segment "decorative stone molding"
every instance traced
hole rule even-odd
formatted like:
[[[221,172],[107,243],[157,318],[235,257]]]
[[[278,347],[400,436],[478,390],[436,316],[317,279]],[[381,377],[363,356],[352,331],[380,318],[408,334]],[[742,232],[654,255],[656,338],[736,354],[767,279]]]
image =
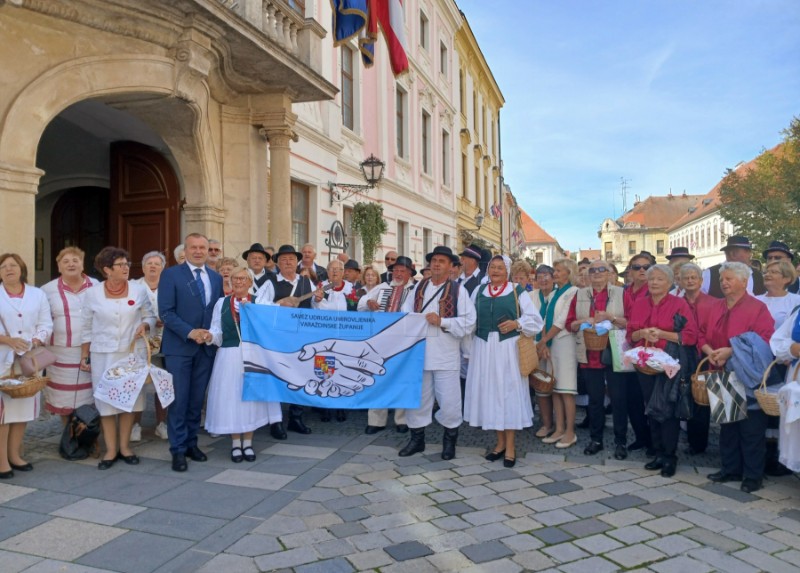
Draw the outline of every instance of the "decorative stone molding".
[[[0,163],[0,189],[7,191],[33,195],[37,195],[39,180],[44,174],[43,170],[36,168],[20,167],[4,163]]]
[[[471,134],[469,128],[461,128],[459,133],[462,150],[462,152],[467,151],[469,144],[471,141]]]
[[[453,114],[450,109],[445,107],[440,111],[439,116],[440,114],[440,119],[446,126],[452,127],[454,120]]]
[[[191,226],[192,223],[201,223],[205,224],[209,222],[221,224],[224,224],[226,211],[222,208],[218,206],[205,203],[207,204],[184,204],[182,208],[187,226]]]

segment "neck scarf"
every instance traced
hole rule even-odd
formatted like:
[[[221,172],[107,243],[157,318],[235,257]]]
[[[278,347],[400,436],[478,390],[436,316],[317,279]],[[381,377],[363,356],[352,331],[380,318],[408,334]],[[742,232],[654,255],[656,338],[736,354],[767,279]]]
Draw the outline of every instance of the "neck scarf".
[[[568,283],[563,286],[558,288],[552,293],[552,297],[549,302],[545,302],[541,289],[538,294],[540,302],[540,314],[545,322],[545,327],[536,336],[537,341],[541,340],[543,334],[546,334],[552,326],[554,318],[554,313],[557,300],[573,285]],[[552,339],[547,341],[547,345],[549,348],[552,344]]]

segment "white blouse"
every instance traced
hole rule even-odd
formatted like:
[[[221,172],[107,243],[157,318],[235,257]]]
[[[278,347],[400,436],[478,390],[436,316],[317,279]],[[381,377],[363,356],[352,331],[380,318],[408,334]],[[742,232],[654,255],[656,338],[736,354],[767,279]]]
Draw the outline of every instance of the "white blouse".
[[[91,352],[124,352],[130,348],[136,329],[143,323],[148,324],[152,333],[155,329],[156,317],[150,302],[149,289],[134,281],[128,281],[128,296],[120,299],[110,299],[105,296],[104,282],[86,291],[82,313],[82,343],[90,343]]]
[[[4,287],[0,283],[0,315],[2,322],[0,329],[4,335],[31,340],[35,338],[44,343],[49,339],[53,329],[53,324],[50,307],[45,294],[40,288],[25,284],[23,298],[17,298],[9,297]],[[10,346],[3,344],[0,348],[0,373],[9,369],[13,363],[14,357],[14,352]]]
[[[519,317],[514,316],[512,319],[518,321],[523,334],[529,337],[535,336],[544,327],[544,322],[538,310],[534,304],[531,296],[528,296],[524,293],[518,297],[520,313]],[[492,298],[489,292],[489,287],[480,286],[474,290],[471,298],[477,304],[477,296]],[[517,285],[509,281],[503,291],[496,298],[507,296],[514,297],[513,290]]]
[[[353,285],[348,281],[343,281],[344,286],[340,292],[332,289],[326,292],[327,296],[318,302],[312,297],[312,309],[328,310],[347,311],[347,304],[346,297],[352,293],[353,289]],[[322,283],[323,287],[329,284],[327,280]]]
[[[754,297],[766,304],[775,322],[775,329],[779,328],[787,318],[792,311],[800,305],[800,295],[792,293],[788,293],[784,296],[780,297],[772,297],[765,294]]]
[[[53,333],[50,342],[51,346],[66,347],[79,347],[81,343],[82,317],[82,310],[84,295],[90,287],[96,285],[98,280],[85,276],[81,291],[74,292],[65,286],[60,277],[44,285],[42,289],[46,296],[50,307],[53,321]],[[88,281],[89,287],[85,286]]]

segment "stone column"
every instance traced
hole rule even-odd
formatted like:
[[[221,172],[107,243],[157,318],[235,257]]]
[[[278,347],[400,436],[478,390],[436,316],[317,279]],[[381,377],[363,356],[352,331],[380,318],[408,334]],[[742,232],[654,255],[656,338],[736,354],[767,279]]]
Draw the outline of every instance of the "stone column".
[[[291,184],[290,147],[290,141],[296,137],[289,128],[273,129],[266,128],[265,132],[268,138],[270,155],[270,226],[269,231],[270,243],[277,247],[292,242]],[[293,245],[298,249],[303,245]]]
[[[19,254],[27,264],[28,270],[28,282],[33,284],[35,280],[35,197],[38,191],[39,180],[44,175],[43,171],[34,167],[23,167],[0,163],[0,229],[2,229],[2,246],[0,250]]]

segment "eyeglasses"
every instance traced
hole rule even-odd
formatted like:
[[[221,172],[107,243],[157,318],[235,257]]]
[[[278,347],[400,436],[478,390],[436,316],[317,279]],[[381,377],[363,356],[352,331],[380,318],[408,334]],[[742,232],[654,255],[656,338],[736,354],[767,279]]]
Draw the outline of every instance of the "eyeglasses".
[[[396,258],[390,257],[385,257],[385,261],[388,261],[393,262],[397,260]]]
[[[245,281],[249,280],[249,277],[247,276],[233,276],[232,278],[231,276],[231,281]]]
[[[634,271],[645,270],[645,271],[652,267],[648,264],[642,265],[638,264],[634,264],[629,267]]]
[[[129,268],[133,265],[129,262],[126,262],[122,263],[113,263],[112,266],[114,266],[127,267]]]
[[[591,267],[587,270],[589,274],[596,274],[606,272],[608,269],[605,267]]]
[[[208,252],[221,252],[221,249],[219,248],[210,248],[209,247]]]

